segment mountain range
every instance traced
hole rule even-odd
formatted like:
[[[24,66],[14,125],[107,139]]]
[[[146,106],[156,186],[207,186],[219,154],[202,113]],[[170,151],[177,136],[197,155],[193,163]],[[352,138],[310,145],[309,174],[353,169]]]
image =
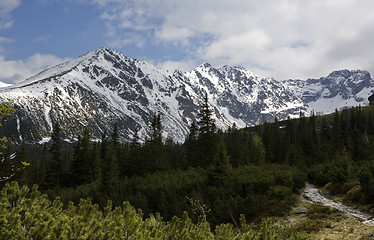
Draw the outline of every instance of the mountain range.
[[[323,114],[346,107],[368,105],[368,98],[374,91],[374,81],[368,72],[360,70],[351,71],[347,70],[335,71],[325,77],[318,79],[296,80],[278,80],[259,76],[241,67],[224,66],[220,68],[215,68],[206,62],[188,73],[177,70],[172,73],[161,69],[151,64],[126,57],[121,53],[104,47],[77,58],[47,69],[24,81],[13,85],[0,88],[0,101],[11,101],[16,111],[12,116],[3,119],[0,133],[15,142],[43,142],[49,139],[54,121],[60,123],[63,139],[74,140],[85,127],[91,129],[93,137],[99,139],[103,133],[111,134],[115,123],[123,140],[128,141],[132,139],[136,131],[143,140],[150,135],[150,123],[154,114],[160,114],[163,126],[163,138],[170,137],[179,142],[183,142],[187,134],[190,124],[198,118],[198,112],[204,97],[207,96],[213,112],[217,127],[225,129],[234,125],[240,128],[278,119],[294,118],[303,115],[309,116],[312,112]]]

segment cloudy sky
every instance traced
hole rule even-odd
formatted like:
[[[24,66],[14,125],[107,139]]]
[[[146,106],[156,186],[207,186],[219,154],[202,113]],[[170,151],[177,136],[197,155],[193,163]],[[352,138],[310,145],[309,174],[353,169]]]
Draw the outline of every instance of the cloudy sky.
[[[218,67],[225,65],[242,66],[257,74],[281,80],[292,78],[304,79],[325,76],[334,70],[345,69],[365,69],[374,75],[374,0],[174,0],[0,0],[0,81],[7,82],[20,81],[48,67],[104,46],[121,52],[128,57],[146,61],[171,71],[176,68],[186,71],[206,62]]]

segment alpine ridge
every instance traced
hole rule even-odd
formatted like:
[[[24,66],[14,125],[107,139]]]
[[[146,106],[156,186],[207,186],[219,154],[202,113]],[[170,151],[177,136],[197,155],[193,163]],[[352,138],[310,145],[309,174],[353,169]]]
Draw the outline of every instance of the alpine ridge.
[[[327,77],[322,77],[319,79],[295,80],[282,81],[290,90],[306,104],[316,112],[324,114],[333,112],[335,109],[340,110],[347,107],[360,106],[358,105],[365,106],[369,104],[368,97],[373,93],[374,87],[374,82],[370,75],[367,71],[359,70],[355,70],[351,71],[347,70],[342,70],[338,71],[331,72]]]
[[[46,70],[20,83],[11,86],[0,88],[0,101],[11,101],[16,111],[13,116],[3,119],[3,126],[0,133],[15,142],[33,142],[49,139],[53,122],[59,122],[64,139],[74,140],[85,127],[89,128],[96,139],[105,133],[110,134],[116,124],[123,140],[131,141],[136,131],[143,140],[150,135],[150,123],[154,114],[160,114],[163,126],[163,138],[169,137],[182,143],[188,133],[189,125],[197,119],[199,107],[206,94],[213,111],[217,127],[225,129],[234,125],[238,127],[252,126],[260,122],[297,117],[301,114],[308,115],[313,111],[326,112],[346,106],[367,105],[367,98],[374,88],[370,74],[364,71],[339,71],[331,73],[328,77],[319,79],[277,81],[277,80],[256,75],[241,67],[224,66],[217,69],[206,63],[189,72],[176,71],[172,74],[148,63],[129,58],[120,53],[104,47]],[[325,103],[331,101],[328,108]]]

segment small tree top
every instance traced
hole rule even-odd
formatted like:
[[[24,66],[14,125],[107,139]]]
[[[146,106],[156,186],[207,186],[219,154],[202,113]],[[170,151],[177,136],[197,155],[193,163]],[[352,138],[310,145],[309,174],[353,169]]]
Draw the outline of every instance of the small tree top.
[[[200,108],[199,114],[200,120],[198,121],[199,129],[199,133],[201,134],[205,134],[214,132],[216,128],[215,123],[215,121],[212,116],[213,115],[213,111],[212,111],[208,101],[208,95],[206,94],[204,98],[204,101]]]

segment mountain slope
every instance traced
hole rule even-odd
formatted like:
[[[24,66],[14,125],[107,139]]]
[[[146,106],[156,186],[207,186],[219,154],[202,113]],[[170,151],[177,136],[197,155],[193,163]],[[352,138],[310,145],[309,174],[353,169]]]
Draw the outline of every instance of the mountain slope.
[[[177,71],[171,74],[145,62],[136,61],[108,48],[102,48],[46,70],[20,83],[0,89],[0,101],[10,100],[16,109],[15,115],[3,120],[4,127],[0,128],[0,135],[4,135],[15,141],[35,142],[50,137],[53,123],[58,121],[62,129],[63,138],[74,139],[86,127],[91,128],[94,138],[100,138],[103,133],[111,134],[113,128],[116,123],[123,140],[131,140],[136,130],[144,141],[150,134],[150,124],[153,114],[160,113],[165,137],[171,137],[181,143],[188,133],[188,127],[198,116],[199,107],[206,93],[212,107],[217,126],[224,129],[235,124],[239,127],[252,126],[263,121],[273,121],[275,117],[282,119],[299,116],[300,112],[308,116],[313,107],[319,106],[320,101],[329,100],[341,95],[340,91],[346,90],[349,99],[353,98],[357,100],[364,99],[365,91],[369,93],[373,80],[363,72],[361,77],[350,72],[332,73],[328,77],[317,80],[310,79],[305,81],[298,80],[280,81],[255,75],[243,68],[226,66],[214,69],[210,64],[202,64],[192,71],[184,73]],[[329,86],[334,81],[342,90],[335,91],[335,85]],[[335,102],[336,107],[341,102]],[[325,92],[330,91],[330,96]]]
[[[20,136],[27,139],[38,139],[49,136],[53,122],[59,121],[65,138],[74,138],[86,126],[93,130],[94,136],[99,137],[103,132],[111,133],[114,123],[118,125],[122,137],[130,140],[135,130],[139,130],[140,136],[147,136],[149,131],[148,127],[152,114],[159,112],[168,124],[164,126],[167,133],[171,133],[175,139],[183,139],[187,131],[188,118],[182,115],[178,99],[182,100],[187,104],[194,105],[191,99],[180,84],[156,67],[128,58],[117,52],[112,51],[106,48],[102,48],[78,58],[42,72],[35,76],[17,85],[1,90],[1,99],[9,99],[13,102],[16,109],[15,118],[19,119],[17,127]],[[195,115],[191,111],[185,115]]]
[[[231,67],[227,66],[217,69],[208,64],[202,64],[194,70],[185,74],[182,80],[191,89],[200,95],[208,94],[211,104],[222,117],[236,123],[238,127],[252,126],[262,121],[273,121],[275,117],[280,119],[284,119],[288,117],[298,117],[300,112],[309,113],[310,111],[299,98],[295,97],[292,92],[288,91],[281,82],[268,78],[258,76],[240,67]]]
[[[373,93],[374,87],[374,81],[367,71],[357,70],[352,71],[346,70],[339,71],[335,71],[331,73],[326,77],[322,77],[319,79],[295,80],[287,80],[283,82],[292,92],[311,108],[316,112],[325,113],[331,113],[337,109],[339,110],[343,108],[357,106],[364,106],[368,105],[368,97]]]

